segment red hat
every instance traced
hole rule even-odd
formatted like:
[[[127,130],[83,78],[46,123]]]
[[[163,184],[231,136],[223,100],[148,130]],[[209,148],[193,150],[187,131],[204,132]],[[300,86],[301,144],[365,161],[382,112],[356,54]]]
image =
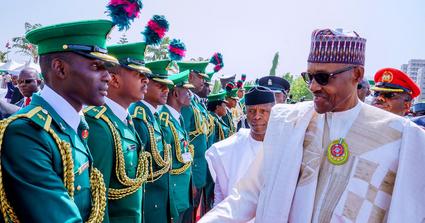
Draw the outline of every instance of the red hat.
[[[406,74],[398,69],[392,68],[384,68],[378,71],[377,71],[374,77],[375,87],[371,89],[375,91],[394,92],[404,92],[410,94],[413,98],[417,97],[420,93],[420,89],[416,83]]]

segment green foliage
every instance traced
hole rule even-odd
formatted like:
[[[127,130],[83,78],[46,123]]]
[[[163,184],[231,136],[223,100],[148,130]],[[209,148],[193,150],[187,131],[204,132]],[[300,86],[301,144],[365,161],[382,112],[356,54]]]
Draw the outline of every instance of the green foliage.
[[[292,96],[292,100],[297,102],[300,101],[301,98],[303,98],[306,100],[312,100],[313,96],[311,92],[309,90],[307,85],[303,79],[302,77],[296,77],[291,84],[291,88],[290,93]]]
[[[21,37],[16,37],[12,38],[12,48],[16,49],[16,53],[18,53],[29,56],[33,59],[34,63],[38,63],[38,59],[37,46],[30,43],[29,42],[25,37],[26,36],[19,36]],[[41,24],[34,24],[34,25],[27,22],[26,21],[24,25],[25,27],[25,33],[26,33],[34,29],[41,27]]]
[[[276,71],[279,61],[279,52],[276,52],[275,54],[272,62],[272,66],[269,73],[270,76],[276,76]]]
[[[7,59],[7,54],[11,51],[0,51],[0,62],[5,63]]]
[[[294,76],[290,73],[288,72],[286,73],[281,77],[286,80],[290,83],[291,86],[293,84],[294,78]]]
[[[169,37],[167,36],[168,37],[164,37],[164,38],[160,44],[156,46],[150,45],[147,46],[145,52],[145,60],[149,62],[150,61],[154,61],[158,60],[167,59],[168,57],[168,47],[171,41]]]

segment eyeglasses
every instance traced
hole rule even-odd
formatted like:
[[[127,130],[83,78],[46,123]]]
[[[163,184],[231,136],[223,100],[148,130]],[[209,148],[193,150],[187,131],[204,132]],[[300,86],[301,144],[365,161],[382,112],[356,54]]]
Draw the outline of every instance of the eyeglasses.
[[[34,81],[36,80],[34,79],[28,79],[22,80],[21,79],[17,80],[18,85],[19,84],[24,84],[22,83],[26,84],[29,84],[33,82]]]
[[[321,71],[316,73],[312,73],[306,72],[301,73],[301,75],[306,83],[310,86],[313,80],[313,79],[319,84],[323,86],[327,85],[329,83],[329,79],[335,75],[343,73],[350,70],[354,69],[357,66],[349,66],[333,72],[329,72],[331,73]]]
[[[390,99],[396,96],[398,94],[394,92],[382,92],[376,91],[373,93],[373,97],[377,97],[382,96],[383,98]]]

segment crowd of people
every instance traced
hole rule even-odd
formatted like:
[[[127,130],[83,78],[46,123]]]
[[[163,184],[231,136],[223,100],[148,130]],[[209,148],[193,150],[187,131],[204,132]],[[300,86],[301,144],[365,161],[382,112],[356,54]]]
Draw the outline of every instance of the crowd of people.
[[[384,68],[376,72],[372,88],[364,76],[366,40],[354,32],[344,33],[338,30],[324,29],[313,31],[306,72],[301,74],[314,96],[313,101],[290,102],[290,83],[279,76],[266,76],[248,84],[244,75],[237,82],[234,76],[210,82],[219,69],[207,70],[210,61],[175,61],[168,59],[143,62],[148,41],[105,46],[107,36],[114,24],[109,20],[92,20],[59,24],[38,28],[26,34],[26,39],[38,47],[42,75],[32,68],[23,69],[8,85],[7,100],[0,100],[1,121],[0,132],[1,155],[0,200],[3,222],[125,222],[170,223],[213,222],[421,222],[425,217],[423,160],[425,153],[421,148],[425,145],[424,116],[425,110],[423,104],[411,105],[421,90],[408,75],[395,68]],[[220,67],[224,64],[216,53],[211,60]],[[370,94],[372,98],[371,105],[363,102]],[[415,124],[407,117],[415,115]],[[20,99],[8,100],[19,94]],[[170,72],[175,64],[178,71]]]

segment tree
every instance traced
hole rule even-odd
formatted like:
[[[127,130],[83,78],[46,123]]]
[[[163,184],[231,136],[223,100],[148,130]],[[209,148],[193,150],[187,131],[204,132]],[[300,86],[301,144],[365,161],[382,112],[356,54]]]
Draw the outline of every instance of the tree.
[[[7,54],[11,51],[0,51],[0,62],[4,63],[5,61],[6,63],[7,58]]]
[[[269,73],[270,76],[276,76],[276,70],[278,65],[279,59],[279,52],[276,52],[275,54],[272,62],[272,66]]]
[[[288,81],[291,86],[292,86],[293,82],[294,82],[294,78],[292,74],[289,72],[285,73],[282,77],[284,79]]]
[[[145,55],[145,60],[148,61],[154,61],[158,60],[167,59],[168,57],[168,47],[171,41],[169,37],[165,37],[160,44],[156,46],[150,45],[149,44],[146,48]]]
[[[38,59],[37,46],[30,43],[25,37],[26,36],[19,36],[21,37],[16,37],[12,38],[12,48],[15,48],[17,53],[21,53],[21,54],[29,56],[33,59],[34,63],[38,63]],[[33,25],[27,22],[26,21],[24,25],[25,27],[25,33],[42,26],[40,25],[42,24],[35,24]]]
[[[312,100],[313,96],[311,92],[309,90],[307,85],[302,77],[297,77],[293,82],[291,86],[290,94],[292,95],[292,100],[295,101],[300,101],[301,98],[304,98],[304,100]]]
[[[128,40],[125,33],[123,33],[123,34],[120,38],[118,42],[118,44],[124,44],[128,43]]]

